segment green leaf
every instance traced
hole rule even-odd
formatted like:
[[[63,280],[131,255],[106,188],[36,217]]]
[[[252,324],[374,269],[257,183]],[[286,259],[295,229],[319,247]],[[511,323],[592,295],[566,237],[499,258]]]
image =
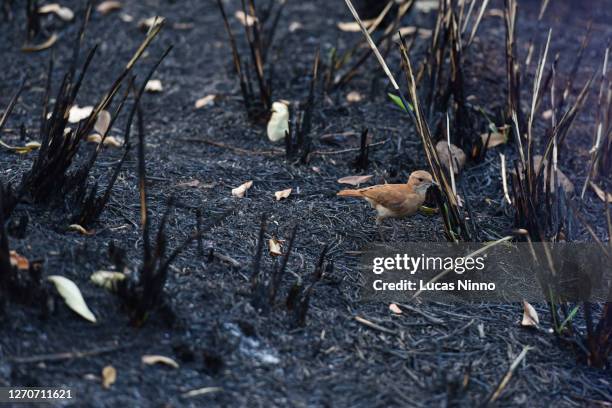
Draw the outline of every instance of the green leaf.
[[[400,97],[391,93],[387,93],[392,102],[396,104],[399,107],[407,113],[409,108],[411,111],[415,111],[410,103],[408,103],[408,107],[405,107]]]
[[[564,321],[562,323],[558,330],[559,333],[563,331],[568,323],[572,320],[578,311],[579,310],[579,306],[575,306],[571,311]]]

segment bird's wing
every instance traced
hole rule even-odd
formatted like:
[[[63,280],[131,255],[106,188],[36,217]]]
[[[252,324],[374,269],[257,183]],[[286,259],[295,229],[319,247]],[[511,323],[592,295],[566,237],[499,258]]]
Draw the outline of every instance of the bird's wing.
[[[389,184],[384,185],[379,185],[366,188],[361,190],[362,196],[368,198],[376,203],[392,210],[397,210],[401,209],[407,199],[409,200],[414,193],[412,193],[407,185]]]

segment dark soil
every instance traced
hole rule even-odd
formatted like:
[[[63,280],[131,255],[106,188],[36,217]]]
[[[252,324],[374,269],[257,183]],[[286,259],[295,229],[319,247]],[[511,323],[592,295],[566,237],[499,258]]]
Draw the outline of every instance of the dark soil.
[[[166,26],[137,67],[139,79],[168,45],[175,46],[154,76],[163,82],[164,92],[143,97],[149,202],[154,232],[171,196],[176,199],[167,226],[170,247],[175,247],[196,229],[196,209],[201,209],[204,222],[230,210],[230,214],[203,237],[204,255],[194,242],[172,265],[165,292],[175,319],[152,313],[142,328],[132,328],[117,296],[90,283],[92,272],[118,268],[108,251],[111,241],[125,250],[128,269],[137,271],[143,258],[135,154],[131,154],[115,186],[110,202],[90,237],[67,231],[71,204],[62,202],[46,205],[19,203],[10,220],[27,217],[28,223],[24,238],[11,237],[10,247],[31,260],[43,259],[45,275],[65,275],[78,285],[99,323],[90,325],[58,301],[52,315],[41,319],[39,310],[11,304],[0,328],[0,386],[73,386],[76,402],[69,406],[383,406],[475,406],[486,400],[525,345],[533,347],[498,400],[500,406],[575,406],[612,404],[612,374],[577,362],[576,351],[547,332],[549,317],[546,306],[538,307],[543,330],[520,328],[520,304],[413,304],[416,310],[393,316],[386,303],[359,302],[362,278],[356,270],[356,251],[379,238],[372,211],[365,204],[337,198],[338,178],[355,173],[351,166],[359,151],[336,152],[356,147],[361,129],[368,128],[375,142],[386,142],[371,148],[369,173],[374,175],[373,183],[403,182],[411,171],[428,167],[410,121],[387,99],[386,79],[373,59],[349,85],[324,97],[318,91],[312,130],[315,153],[307,165],[293,163],[267,141],[264,128],[247,122],[220,14],[214,1],[125,0],[123,11],[104,16],[94,12],[86,34],[85,48],[100,44],[77,101],[80,106],[95,104],[122,69],[144,37],[136,22],[157,14],[166,18]],[[343,1],[288,1],[270,56],[275,66],[273,99],[306,100],[313,57],[318,45],[325,57],[333,46],[342,50],[362,37],[359,33],[343,33],[336,28],[337,21],[351,21]],[[593,18],[593,37],[575,83],[577,89],[601,65],[612,18],[611,0],[553,3],[542,22],[537,23],[538,5],[520,1],[518,34],[523,57],[530,37],[542,45],[549,26],[553,28],[552,55],[560,52],[560,78],[568,71],[589,20]],[[38,140],[40,109],[50,51],[23,54],[25,11],[21,2],[15,2],[13,21],[0,21],[0,107],[5,108],[26,73],[27,85],[1,137],[7,144],[20,145],[19,128],[23,123],[31,140]],[[504,25],[501,17],[487,14],[466,63],[469,93],[476,96],[471,102],[497,114],[505,104]],[[478,230],[477,239],[489,242],[512,231],[514,214],[503,204],[498,150],[512,157],[512,146],[489,152],[483,164],[468,166],[461,176]],[[251,305],[250,282],[261,214],[268,215],[268,237],[288,239],[293,224],[298,224],[298,233],[277,306],[262,314]],[[561,167],[579,190],[583,184],[594,122],[595,99],[592,95],[571,132]],[[332,263],[315,289],[304,327],[296,327],[283,302],[297,277],[308,279],[325,244]],[[419,215],[384,225],[383,233],[389,241],[445,241],[440,217]],[[57,89],[70,58],[79,23],[61,23],[47,16],[42,21],[49,31],[58,31],[53,88]],[[2,150],[2,183],[19,181],[37,153],[18,155]],[[588,189],[580,210],[602,239],[606,239],[603,203]],[[104,149],[93,174],[104,186],[122,150]],[[176,359],[181,368],[142,365],[141,356],[156,353]],[[109,390],[101,388],[101,369],[108,364],[117,368],[118,380]],[[251,179],[254,184],[243,200],[231,196],[231,189]],[[219,95],[213,106],[195,110],[194,101],[209,94]],[[232,0],[225,5],[236,33],[243,34],[233,15],[240,3]],[[324,144],[322,135],[355,133],[334,145]],[[431,28],[434,16],[422,14],[406,19]],[[355,89],[365,95],[362,102],[346,103],[346,95]],[[184,397],[188,391],[205,387],[218,387],[199,397]],[[293,188],[290,198],[275,202],[274,191]],[[65,352],[93,353],[58,359],[46,355]],[[358,315],[385,328],[370,328],[355,320]],[[413,50],[416,61],[428,45],[421,40]],[[122,137],[125,114],[111,133]],[[388,56],[393,70],[400,65],[397,51]],[[66,0],[61,3],[79,11],[82,1]],[[122,12],[135,18],[129,24],[118,17]],[[271,268],[272,258],[264,253],[264,268]],[[503,2],[493,1],[489,9],[502,10]],[[289,26],[296,21],[303,26],[290,33]],[[588,232],[581,230],[578,238],[589,240]],[[180,185],[195,180],[201,182],[195,187]],[[82,158],[94,146],[82,147]],[[485,121],[474,126],[484,133]]]

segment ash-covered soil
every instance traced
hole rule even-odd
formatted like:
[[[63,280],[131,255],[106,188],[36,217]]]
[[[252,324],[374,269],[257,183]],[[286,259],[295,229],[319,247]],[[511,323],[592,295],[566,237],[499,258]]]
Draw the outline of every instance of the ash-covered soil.
[[[91,325],[59,302],[51,315],[42,319],[38,310],[11,304],[0,328],[0,386],[73,386],[76,401],[65,406],[423,406],[474,406],[486,400],[525,345],[533,347],[497,402],[501,406],[580,406],[612,403],[612,377],[608,371],[589,368],[576,361],[576,351],[547,332],[549,317],[545,304],[537,307],[543,330],[520,328],[521,304],[485,304],[459,305],[416,303],[399,316],[391,313],[386,303],[360,302],[361,277],[356,269],[358,250],[380,238],[371,209],[364,203],[336,198],[339,177],[353,175],[360,131],[367,127],[376,145],[370,151],[372,183],[403,182],[411,171],[428,167],[412,123],[387,98],[386,80],[373,58],[346,87],[324,95],[318,90],[313,121],[314,152],[308,165],[286,160],[280,146],[270,146],[263,127],[248,122],[231,62],[231,54],[218,9],[214,1],[125,0],[122,11],[105,16],[93,12],[83,48],[100,45],[76,102],[81,106],[96,104],[144,38],[136,22],[158,14],[166,18],[165,27],[135,69],[140,79],[168,45],[175,46],[153,77],[162,81],[164,92],[143,96],[149,204],[154,232],[171,196],[175,198],[166,231],[172,248],[196,230],[196,210],[201,209],[204,221],[231,212],[203,238],[204,254],[194,242],[173,262],[165,291],[175,319],[153,314],[142,328],[133,328],[115,295],[90,283],[89,276],[97,270],[117,270],[119,264],[108,255],[110,242],[124,249],[127,269],[137,271],[142,260],[136,153],[132,151],[113,190],[112,198],[90,237],[67,231],[71,203],[19,204],[10,219],[28,218],[25,236],[10,238],[10,247],[31,260],[44,260],[44,275],[65,275],[78,285],[99,323]],[[25,14],[22,4],[14,4],[14,19],[0,21],[0,106],[3,110],[27,73],[27,84],[0,138],[10,145],[22,144],[19,128],[25,126],[28,140],[38,140],[42,98],[50,52],[55,52],[53,86],[56,90],[67,67],[79,22],[61,23],[51,17],[43,19],[46,28],[60,36],[52,51],[23,53]],[[273,99],[303,100],[307,97],[313,54],[320,45],[323,61],[333,47],[344,49],[362,38],[360,33],[341,32],[336,26],[337,21],[352,21],[343,1],[288,1],[269,55],[274,64]],[[520,1],[519,40],[523,57],[530,37],[542,45],[549,26],[553,28],[551,55],[560,52],[559,77],[567,73],[589,21],[593,18],[593,35],[578,73],[577,89],[601,64],[610,28],[610,0],[586,3],[576,1],[552,5],[541,22],[537,21],[539,5]],[[492,1],[465,66],[471,103],[499,113],[505,104],[504,26],[501,1]],[[503,201],[498,152],[514,157],[511,145],[491,150],[482,164],[468,166],[460,176],[482,241],[491,241],[512,232],[513,212]],[[268,215],[267,236],[287,240],[294,223],[299,227],[277,305],[264,315],[251,305],[250,279],[261,215]],[[592,94],[570,134],[560,166],[579,189],[584,181],[594,124],[595,98]],[[325,244],[331,265],[315,288],[304,327],[296,327],[283,302],[294,281],[309,277]],[[381,232],[390,241],[445,241],[441,217],[419,215],[385,224]],[[1,150],[1,181],[18,183],[37,152],[20,155]],[[604,204],[588,189],[580,210],[601,238],[606,239]],[[94,177],[104,186],[123,150],[106,148],[95,165]],[[146,353],[172,357],[181,367],[145,366],[140,360]],[[119,377],[109,390],[101,387],[101,369],[113,364]],[[434,15],[416,12],[405,21],[431,28]],[[244,199],[233,198],[230,190],[251,179],[254,183]],[[241,27],[233,16],[240,2],[225,2],[235,32],[242,39]],[[194,101],[210,94],[219,95],[212,106],[194,110]],[[420,39],[413,50],[415,60],[424,53],[428,39]],[[273,192],[293,188],[290,198],[276,202]],[[399,55],[394,48],[387,61],[399,73]],[[350,104],[345,97],[351,91],[361,92],[364,100]],[[123,136],[125,114],[110,134]],[[187,397],[189,390],[211,387],[203,396]],[[65,0],[61,3],[80,11],[83,2]],[[484,118],[475,114],[477,130],[486,131]],[[357,315],[381,327],[373,328],[354,320]],[[67,358],[55,358],[61,352],[84,352]],[[264,268],[271,268],[272,258],[264,253]],[[83,158],[93,146],[85,145],[78,157]],[[121,13],[134,17],[131,23],[120,18]],[[323,140],[337,134],[334,146]],[[586,231],[579,232],[583,240],[591,239]],[[541,120],[535,129],[546,130]]]

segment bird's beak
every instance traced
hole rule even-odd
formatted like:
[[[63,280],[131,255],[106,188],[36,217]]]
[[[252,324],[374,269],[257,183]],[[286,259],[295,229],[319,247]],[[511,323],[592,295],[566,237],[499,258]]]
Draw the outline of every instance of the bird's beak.
[[[438,182],[432,180],[430,184],[431,185],[438,187],[439,187],[439,183],[436,183]]]

